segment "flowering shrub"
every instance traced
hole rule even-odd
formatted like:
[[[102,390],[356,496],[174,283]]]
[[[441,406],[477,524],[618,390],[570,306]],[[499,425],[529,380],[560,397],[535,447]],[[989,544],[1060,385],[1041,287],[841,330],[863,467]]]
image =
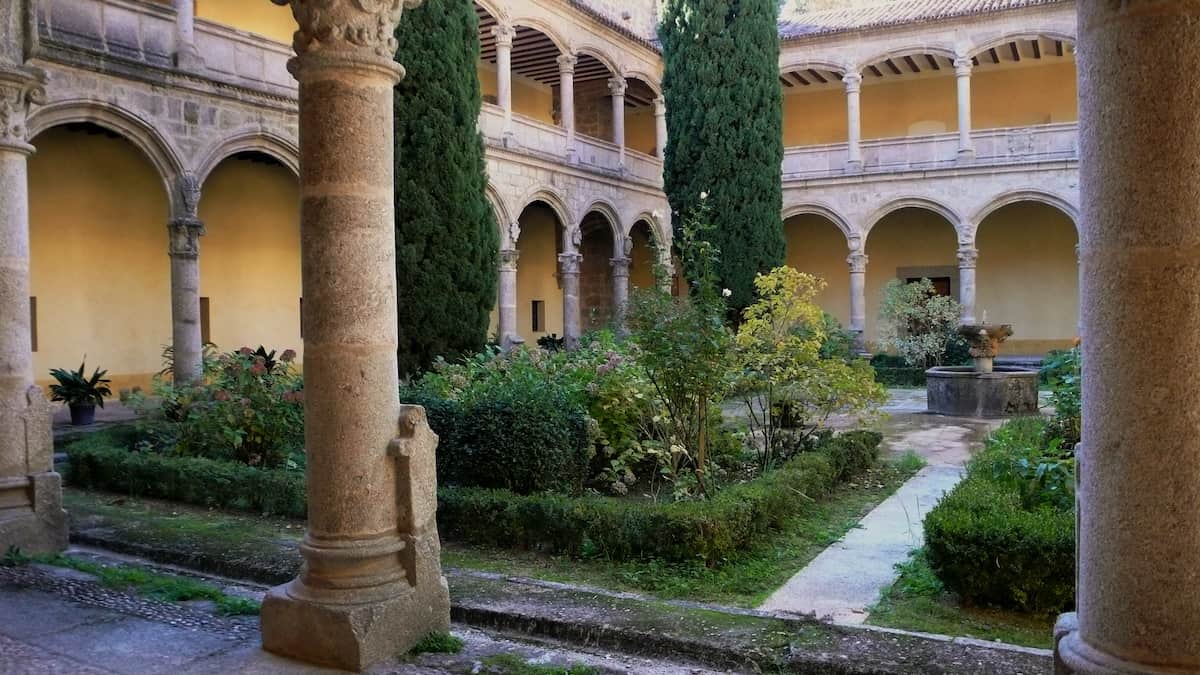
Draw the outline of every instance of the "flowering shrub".
[[[911,367],[922,368],[944,365],[949,346],[955,340],[960,314],[960,306],[953,298],[939,295],[928,278],[917,282],[907,283],[897,280],[890,281],[885,288],[880,310],[880,341],[885,347],[895,350]]]
[[[244,346],[238,351],[220,356],[205,381],[194,385],[179,385],[156,378],[154,393],[157,400],[135,395],[133,405],[143,413],[143,430],[149,439],[144,445],[164,451],[185,455],[237,461],[248,465],[269,468],[288,466],[299,469],[303,462],[303,381],[293,368],[296,352],[290,348],[279,355],[262,347],[254,350]]]

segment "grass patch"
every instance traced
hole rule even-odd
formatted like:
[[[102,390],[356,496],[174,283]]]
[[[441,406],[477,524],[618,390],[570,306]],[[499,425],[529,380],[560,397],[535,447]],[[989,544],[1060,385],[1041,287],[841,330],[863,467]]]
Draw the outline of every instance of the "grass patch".
[[[465,644],[463,640],[447,632],[433,632],[421,639],[410,651],[412,655],[429,653],[457,654],[462,650]]]
[[[900,471],[914,474],[927,466],[927,461],[915,451],[910,449],[894,460],[896,468]]]
[[[443,544],[443,565],[625,591],[640,592],[667,599],[685,599],[754,608],[823,550],[840,539],[872,509],[897,489],[914,471],[891,465],[879,465],[833,490],[828,496],[808,505],[801,514],[788,520],[781,531],[763,537],[749,550],[735,554],[715,569],[701,563],[626,562],[541,555],[533,552],[509,551],[447,543]]]
[[[923,551],[919,550],[912,555],[908,561],[897,566],[900,576],[894,584],[883,592],[880,602],[871,609],[866,623],[872,625],[996,641],[1030,647],[1051,648],[1054,617],[1025,614],[1004,610],[961,606],[954,595],[946,590],[926,561]]]
[[[258,615],[261,604],[251,599],[228,595],[218,588],[189,578],[152,572],[140,567],[125,565],[104,565],[94,561],[63,554],[51,554],[31,556],[23,556],[18,552],[10,550],[4,557],[4,564],[37,563],[76,570],[97,577],[101,584],[110,588],[131,591],[145,597],[167,602],[210,601],[215,604],[218,612],[223,615]]]
[[[531,664],[515,654],[501,654],[485,658],[482,663],[485,669],[479,672],[497,675],[599,675],[600,671],[594,667],[578,664],[567,667],[541,664]]]

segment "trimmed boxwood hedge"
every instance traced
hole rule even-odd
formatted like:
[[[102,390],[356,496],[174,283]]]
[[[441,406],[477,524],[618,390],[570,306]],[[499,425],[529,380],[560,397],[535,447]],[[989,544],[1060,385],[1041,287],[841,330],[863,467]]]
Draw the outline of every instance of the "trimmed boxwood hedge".
[[[932,568],[948,589],[970,604],[992,606],[1037,613],[1056,613],[1071,610],[1075,595],[1075,517],[1073,512],[1044,507],[1034,511],[1025,510],[1017,493],[982,477],[971,477],[959,484],[927,516],[924,523],[927,556]]]
[[[797,455],[775,470],[752,481],[726,487],[710,500],[652,504],[599,496],[574,497],[560,494],[519,495],[507,490],[440,486],[438,528],[447,539],[505,548],[525,548],[560,554],[602,556],[615,560],[656,559],[673,562],[698,561],[715,566],[733,553],[750,547],[760,535],[779,527],[813,500],[826,495],[839,481],[861,472],[875,462],[882,437],[876,432],[856,431],[825,439],[815,451]],[[284,470],[262,470],[230,462],[130,451],[118,435],[103,431],[69,446],[67,478],[70,485],[201,505],[304,518],[306,498],[303,472]]]

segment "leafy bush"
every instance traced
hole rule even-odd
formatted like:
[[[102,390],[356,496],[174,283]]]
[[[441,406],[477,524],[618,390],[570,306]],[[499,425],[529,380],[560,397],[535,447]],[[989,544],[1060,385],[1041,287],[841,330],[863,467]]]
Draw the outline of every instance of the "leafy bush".
[[[1075,515],[1071,512],[1045,506],[1032,510],[1026,509],[1019,494],[996,483],[972,477],[957,486],[925,518],[926,551],[931,565],[944,584],[966,602],[1030,612],[1053,613],[1069,610],[1073,606],[1075,587]]]
[[[968,475],[993,482],[1012,491],[1019,496],[1025,509],[1049,506],[1062,510],[1073,510],[1075,499],[1075,461],[1072,446],[1064,446],[1061,439],[1045,437],[1053,425],[1039,417],[1013,419],[988,436],[984,451],[973,459],[968,468]]]
[[[944,365],[949,348],[956,335],[961,307],[952,297],[939,295],[928,278],[916,282],[906,283],[899,280],[891,280],[885,288],[880,310],[880,340],[883,345],[899,354],[910,367],[928,367]]]
[[[425,406],[431,427],[440,437],[437,455],[439,480],[447,485],[508,489],[519,494],[548,491],[578,493],[587,477],[592,450],[586,417],[562,388],[549,386],[537,380],[515,379],[506,383],[490,382],[473,390],[470,397],[460,400],[412,397],[408,400]]]
[[[829,435],[817,444],[816,450],[828,457],[835,472],[835,479],[840,482],[845,481],[865,471],[877,463],[883,435],[875,431],[857,430],[843,433],[835,436]]]
[[[1073,445],[1079,443],[1081,438],[1081,348],[1077,345],[1071,349],[1054,351],[1047,355],[1040,374],[1051,389],[1051,398],[1055,411],[1054,419],[1047,431],[1048,436],[1058,437],[1065,445]]]
[[[304,438],[303,415],[303,380],[291,367],[297,354],[289,349],[279,355],[260,346],[256,351],[246,347],[219,358],[215,370],[200,384],[175,384],[156,378],[154,392],[159,401],[135,395],[132,405],[143,413],[143,427],[154,448],[183,455],[237,461],[251,466],[300,468]]]

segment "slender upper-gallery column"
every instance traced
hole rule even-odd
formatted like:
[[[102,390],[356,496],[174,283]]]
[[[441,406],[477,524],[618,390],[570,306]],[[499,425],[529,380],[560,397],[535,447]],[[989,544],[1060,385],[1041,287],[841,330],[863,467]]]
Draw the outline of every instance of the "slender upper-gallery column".
[[[978,256],[978,250],[973,246],[965,245],[958,248],[957,255],[959,266],[959,301],[961,308],[961,324],[966,325],[971,325],[975,323],[976,281],[976,271]]]
[[[578,253],[581,242],[581,234],[578,228],[574,228],[568,238],[569,246],[566,251],[558,256],[560,279],[563,296],[563,333],[564,345],[571,350],[579,345],[581,319],[580,312],[579,286],[582,255]]]
[[[26,137],[25,120],[30,104],[42,101],[42,73],[0,61],[0,549],[19,548],[24,552],[52,552],[67,548],[67,519],[62,507],[61,478],[53,471],[50,406],[33,380],[29,270],[30,258],[27,157],[35,150]]]
[[[511,53],[515,31],[511,25],[501,23],[492,28],[492,33],[496,40],[497,84],[497,99],[504,113],[503,141],[510,144],[514,137],[513,126]]]
[[[847,169],[851,171],[857,171],[862,169],[863,164],[861,146],[861,111],[860,98],[862,78],[861,74],[856,71],[851,71],[842,76],[846,91],[848,132],[848,152]]]
[[[954,59],[955,72],[957,81],[957,109],[959,140],[958,156],[967,159],[974,157],[975,151],[971,135],[972,124],[971,101],[971,83],[972,59],[964,56]]]
[[[575,111],[574,78],[577,57],[570,54],[563,54],[558,57],[560,80],[560,104],[562,124],[567,134],[567,154],[568,162],[574,162],[576,158],[576,132]]]
[[[655,98],[653,102],[654,106],[655,125],[656,135],[656,156],[661,159],[665,159],[665,152],[668,136],[666,114],[666,107],[664,97],[660,96]]]
[[[864,340],[866,319],[866,308],[865,281],[868,256],[859,250],[855,250],[847,258],[850,274],[850,329],[856,336],[855,341],[857,347],[861,349],[865,348]]]
[[[506,350],[511,347],[517,334],[517,266],[519,255],[519,251],[515,249],[502,249],[500,253],[499,276],[499,336],[502,347]]]
[[[172,0],[176,13],[176,36],[175,55],[176,65],[182,67],[201,65],[203,61],[195,44],[194,33],[194,0]]]
[[[623,76],[616,75],[607,82],[612,97],[613,117],[613,141],[619,149],[619,164],[624,168],[626,161],[625,114],[625,96],[627,88],[627,82]]]
[[[1083,424],[1079,460],[1077,626],[1068,617],[1060,624],[1058,654],[1066,673],[1200,673],[1200,479],[1200,352],[1193,346],[1200,329],[1200,189],[1195,178],[1200,152],[1200,79],[1174,78],[1164,87],[1163,74],[1185,72],[1200,61],[1200,3],[1190,0],[1142,0],[1131,2],[1077,2],[1080,118],[1080,201],[1082,206]]]
[[[394,216],[393,88],[404,72],[392,59],[397,47],[394,31],[405,7],[414,7],[420,0],[291,0],[298,27],[290,69],[299,82],[302,289],[305,300],[305,438],[308,490],[308,527],[301,549],[304,563],[298,578],[269,592],[263,604],[261,622],[264,648],[283,655],[355,671],[410,649],[424,635],[449,628],[448,588],[441,574],[436,523],[435,436],[429,431],[422,408],[400,405],[398,397],[397,327]]]
[[[613,297],[613,323],[619,331],[623,331],[625,326],[626,311],[629,299],[629,278],[631,262],[632,239],[626,236],[623,240],[623,255],[610,259]]]
[[[204,224],[197,216],[200,188],[199,182],[193,174],[181,174],[175,181],[173,200],[173,216],[168,225],[171,290],[173,377],[176,383],[195,382],[202,377],[202,335],[200,303],[199,237],[205,234]]]

